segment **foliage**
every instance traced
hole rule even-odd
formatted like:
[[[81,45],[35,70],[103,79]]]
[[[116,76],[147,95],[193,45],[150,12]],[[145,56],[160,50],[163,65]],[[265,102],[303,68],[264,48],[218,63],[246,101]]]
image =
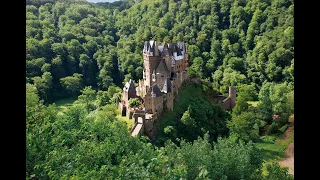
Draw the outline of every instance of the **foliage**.
[[[263,155],[263,160],[268,162],[274,160],[279,160],[279,159],[284,157],[286,151],[289,144],[293,142],[294,138],[294,134],[292,133],[290,137],[287,139],[282,140],[280,134],[273,134],[269,135],[261,136],[260,141],[259,141],[255,143],[258,148],[262,150],[261,153],[262,157]]]
[[[279,131],[282,133],[284,133],[289,126],[290,125],[287,124],[283,125],[283,126],[279,128]]]
[[[273,162],[271,163],[267,163],[265,168],[267,172],[267,175],[263,177],[263,179],[267,180],[271,179],[274,180],[292,180],[294,179],[293,175],[289,174],[288,173],[288,168],[286,167],[280,167],[280,166],[277,162]]]
[[[82,75],[80,74],[74,73],[73,76],[69,76],[64,78],[61,78],[60,81],[63,87],[67,90],[70,95],[77,95],[80,91],[82,88],[82,78],[81,80]]]
[[[267,82],[265,83],[264,83],[259,93],[259,99],[261,103],[258,106],[260,110],[260,113],[264,116],[262,117],[270,122],[272,118],[272,115],[277,115],[280,117],[277,121],[279,125],[282,125],[287,122],[289,117],[293,112],[293,89],[292,85],[286,82],[279,84]]]
[[[267,122],[263,120],[260,120],[259,126],[260,128],[264,128],[267,124]]]
[[[91,86],[88,86],[86,87],[82,90],[81,91],[82,94],[78,97],[78,100],[79,102],[84,104],[87,111],[88,112],[94,109],[90,109],[94,107],[93,101],[95,100],[96,92],[97,91],[93,90]]]
[[[129,103],[129,107],[135,108],[133,107],[138,107],[142,104],[140,100],[137,98],[130,98]]]
[[[121,94],[122,92],[120,88],[115,86],[109,86],[108,90],[106,91],[99,90],[97,93],[97,98],[96,96],[97,102],[97,106],[99,106],[100,107],[110,103],[113,104],[114,104],[118,101],[116,100],[120,100]]]
[[[187,111],[184,112],[180,120],[182,124],[186,125],[187,126],[193,126],[195,125],[195,121],[194,118],[191,117],[190,112],[191,114],[191,110],[190,105],[187,110]]]
[[[160,118],[160,129],[157,135],[157,142],[159,145],[164,143],[167,139],[171,139],[171,141],[176,142],[176,138],[181,138],[185,139],[190,142],[197,139],[199,135],[202,138],[206,132],[209,132],[210,137],[210,141],[215,140],[219,135],[223,136],[227,134],[226,122],[227,114],[222,110],[221,106],[216,104],[212,104],[208,99],[205,92],[200,85],[193,84],[189,84],[184,87],[178,95],[179,101],[174,104],[173,111],[167,112],[164,116]],[[169,132],[168,126],[172,126],[172,132],[173,133]],[[167,128],[166,131],[168,133],[164,133],[164,128]],[[176,122],[175,119],[180,119]]]
[[[225,179],[260,179],[261,173],[261,167],[262,159],[260,151],[255,146],[252,142],[246,144],[242,142],[237,142],[236,138],[232,136],[227,139],[218,139],[217,143],[214,143],[214,150],[213,155],[215,158],[213,159],[214,165],[211,167],[214,172],[212,178]],[[244,163],[238,163],[242,161]]]
[[[236,87],[237,93],[236,102],[236,106],[232,109],[232,113],[235,115],[238,115],[242,113],[243,112],[248,111],[249,107],[249,105],[248,101],[252,101],[257,99],[257,93],[255,89],[254,85],[251,85],[243,84]]]
[[[268,129],[266,133],[267,134],[271,134],[277,132],[278,128],[279,128],[276,122],[273,122],[268,128]]]
[[[246,142],[250,141],[251,140],[257,140],[255,139],[259,138],[259,132],[257,132],[257,128],[255,126],[258,122],[256,118],[254,113],[250,112],[244,112],[238,115],[232,115],[232,120],[227,122],[227,127],[229,128],[230,132],[230,134],[237,134],[240,138]]]

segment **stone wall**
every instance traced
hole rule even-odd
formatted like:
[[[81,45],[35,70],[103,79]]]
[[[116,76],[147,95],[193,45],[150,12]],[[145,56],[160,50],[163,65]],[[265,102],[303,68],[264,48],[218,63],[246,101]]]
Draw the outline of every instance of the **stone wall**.
[[[163,109],[163,96],[159,96],[159,97],[152,98],[152,113],[156,113],[157,112],[159,114],[161,114]]]
[[[229,96],[226,100],[225,98],[224,100],[221,104],[221,106],[223,110],[227,110],[230,109],[231,98]]]

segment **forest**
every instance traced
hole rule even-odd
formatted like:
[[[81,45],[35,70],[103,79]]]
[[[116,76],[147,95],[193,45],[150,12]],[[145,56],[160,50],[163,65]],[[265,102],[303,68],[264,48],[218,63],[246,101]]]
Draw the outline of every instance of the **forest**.
[[[279,165],[276,160],[284,155],[285,145],[276,143],[290,126],[288,120],[294,116],[294,2],[289,0],[125,0],[112,3],[89,3],[84,0],[26,0],[26,179],[271,179],[293,179],[287,168]],[[162,117],[156,142],[150,142],[147,137],[131,137],[129,131],[131,124],[120,118],[115,102],[120,99],[124,83],[130,79],[137,81],[142,78],[143,64],[142,50],[144,42],[151,39],[163,42],[183,41],[188,45],[189,55],[189,76],[200,78],[203,84],[185,84],[173,111]],[[236,107],[230,111],[223,111],[219,105],[211,103],[210,99],[213,94],[227,94],[229,86],[235,86],[237,90]],[[69,97],[75,101],[62,109],[58,102]]]

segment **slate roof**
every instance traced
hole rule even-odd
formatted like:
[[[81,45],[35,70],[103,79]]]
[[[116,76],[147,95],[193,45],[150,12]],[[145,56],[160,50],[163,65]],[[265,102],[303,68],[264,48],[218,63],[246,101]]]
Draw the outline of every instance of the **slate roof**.
[[[157,85],[153,85],[152,88],[151,93],[151,97],[155,98],[156,97],[162,96],[163,93],[162,93]]]
[[[125,85],[125,90],[129,92],[136,92],[136,88],[134,84],[134,82],[131,78],[128,83],[127,81]]]
[[[170,93],[171,91],[171,82],[170,78],[167,78],[165,81],[162,91],[166,93]]]
[[[169,56],[169,52],[167,43],[165,43],[163,47],[163,49],[161,53],[162,56]]]
[[[179,56],[183,55],[182,52],[183,50],[185,54],[186,52],[187,54],[187,45],[182,41],[181,43],[180,41],[176,43],[165,43],[165,42],[160,45],[157,45],[156,41],[152,40],[148,41],[145,41],[144,44],[144,51],[147,52],[154,52],[156,48],[158,49],[161,56],[172,56],[173,54],[173,52],[177,52],[177,56]],[[155,47],[156,45],[157,47]]]
[[[160,60],[160,62],[156,69],[156,73],[159,73],[165,75],[169,75],[170,72],[167,67],[164,60]]]

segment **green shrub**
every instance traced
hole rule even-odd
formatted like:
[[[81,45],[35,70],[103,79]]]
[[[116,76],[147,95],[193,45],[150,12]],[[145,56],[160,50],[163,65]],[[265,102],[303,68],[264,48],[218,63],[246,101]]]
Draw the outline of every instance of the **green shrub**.
[[[131,98],[129,101],[129,107],[133,108],[134,107],[138,107],[142,104],[140,100],[137,98]]]
[[[280,132],[284,133],[288,127],[290,125],[286,124],[280,128],[279,129]]]
[[[264,128],[267,124],[267,122],[263,120],[259,120],[260,124],[259,122],[259,128]]]
[[[269,127],[266,133],[269,134],[275,133],[278,129],[278,126],[276,122],[273,122]]]
[[[261,139],[265,142],[274,143],[276,139],[276,137],[275,136],[271,136],[265,135],[267,136],[262,136]]]

